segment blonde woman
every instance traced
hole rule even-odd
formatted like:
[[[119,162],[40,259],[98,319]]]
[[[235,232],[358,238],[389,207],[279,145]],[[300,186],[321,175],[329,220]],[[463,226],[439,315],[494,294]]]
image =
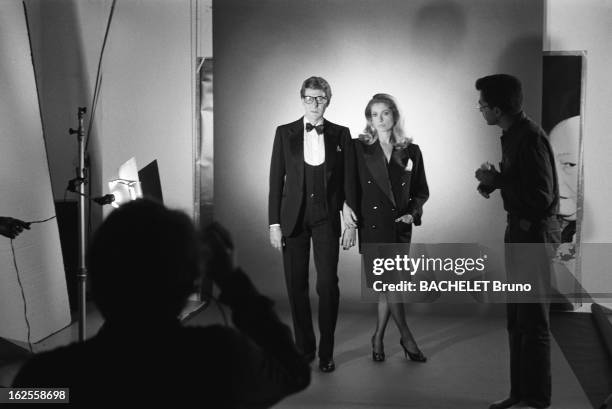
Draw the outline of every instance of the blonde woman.
[[[375,94],[364,109],[367,125],[363,134],[354,142],[358,176],[356,203],[348,203],[358,214],[359,245],[366,243],[410,243],[413,225],[420,226],[423,205],[429,196],[422,155],[418,145],[412,143],[403,131],[402,120],[397,104],[392,96],[387,94]],[[376,328],[372,338],[372,357],[374,361],[381,362],[385,360],[383,341],[385,331],[389,318],[392,317],[401,335],[400,343],[405,353],[412,361],[425,362],[426,358],[420,350],[406,322],[403,303],[390,302],[387,293],[381,293],[378,303],[378,314]],[[343,244],[354,243],[355,229],[348,228],[343,236]]]

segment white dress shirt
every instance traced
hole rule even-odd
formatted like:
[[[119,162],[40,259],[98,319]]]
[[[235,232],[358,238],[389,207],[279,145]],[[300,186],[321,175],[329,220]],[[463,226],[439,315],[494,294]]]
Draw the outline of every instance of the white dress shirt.
[[[307,132],[305,127],[308,122],[304,116],[304,162],[312,166],[317,166],[325,162],[325,153],[324,134],[318,134],[314,128],[309,132]],[[324,119],[322,118],[315,124],[311,124],[315,127],[324,123]]]

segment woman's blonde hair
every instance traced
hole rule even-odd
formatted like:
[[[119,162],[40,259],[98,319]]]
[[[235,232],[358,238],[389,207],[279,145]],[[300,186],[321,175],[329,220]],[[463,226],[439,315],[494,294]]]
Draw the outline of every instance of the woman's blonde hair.
[[[366,106],[365,111],[365,115],[367,123],[363,133],[359,135],[359,139],[366,144],[369,145],[373,144],[378,138],[377,132],[371,124],[371,110],[373,105],[377,103],[384,103],[391,111],[393,116],[394,124],[392,131],[392,144],[399,149],[403,148],[410,144],[411,140],[406,134],[403,127],[403,118],[399,110],[398,105],[394,97],[388,94],[378,93],[372,97]]]

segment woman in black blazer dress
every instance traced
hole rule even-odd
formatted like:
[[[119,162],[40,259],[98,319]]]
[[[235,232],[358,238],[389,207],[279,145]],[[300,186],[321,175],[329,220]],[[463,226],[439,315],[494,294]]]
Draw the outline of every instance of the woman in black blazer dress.
[[[367,125],[365,131],[354,143],[359,183],[356,184],[356,203],[348,203],[358,214],[358,226],[360,246],[365,243],[410,243],[413,225],[419,226],[421,222],[422,208],[429,196],[422,155],[418,145],[412,143],[403,132],[399,110],[393,97],[387,94],[376,94],[368,103],[365,110]],[[390,294],[381,292],[378,304],[378,318],[375,332],[372,338],[372,356],[375,361],[384,361],[383,338],[388,319],[392,316],[401,334],[400,342],[407,357],[414,361],[425,362],[426,358],[419,349],[406,322],[403,303],[390,302]],[[355,233],[354,229],[348,228],[343,236],[343,242],[348,243],[353,242]]]

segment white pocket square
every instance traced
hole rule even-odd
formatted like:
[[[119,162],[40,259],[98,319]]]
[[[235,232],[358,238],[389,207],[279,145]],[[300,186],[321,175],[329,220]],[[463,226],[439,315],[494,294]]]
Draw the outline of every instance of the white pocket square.
[[[406,171],[412,171],[413,167],[413,163],[411,159],[409,157],[406,165],[405,170]]]
[[[338,152],[342,152],[342,150],[340,146],[338,144],[336,151]]]

